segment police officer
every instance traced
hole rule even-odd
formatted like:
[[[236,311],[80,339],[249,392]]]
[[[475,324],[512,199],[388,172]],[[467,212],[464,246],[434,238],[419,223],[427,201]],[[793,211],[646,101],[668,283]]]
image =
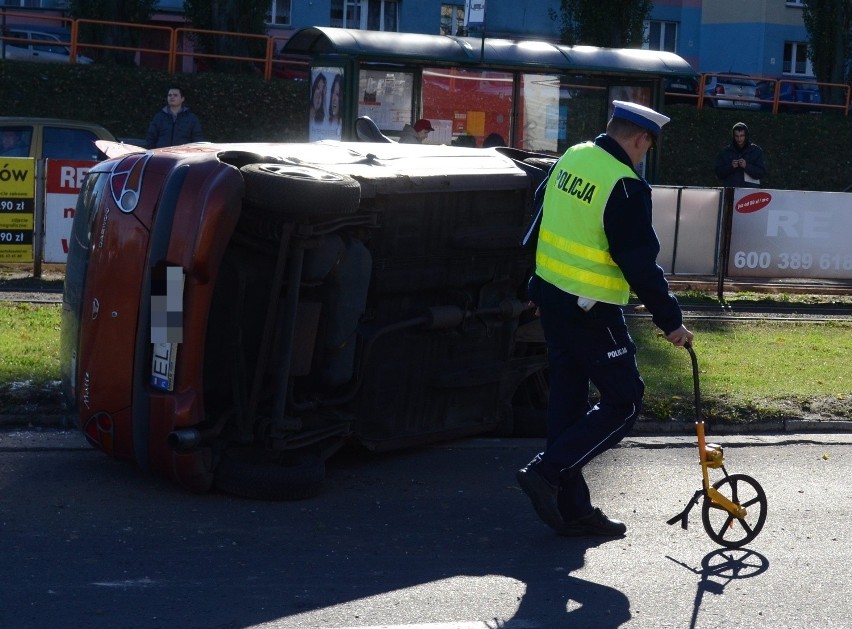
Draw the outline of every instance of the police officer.
[[[530,298],[538,309],[547,345],[550,383],[546,449],[517,473],[517,479],[541,519],[563,536],[622,536],[627,529],[624,523],[606,516],[601,509],[593,506],[582,470],[592,459],[617,444],[630,431],[639,412],[645,388],[635,361],[636,348],[626,328],[622,310],[632,289],[651,313],[654,322],[677,347],[692,341],[693,334],[683,326],[681,311],[656,260],[660,247],[652,225],[651,187],[635,170],[670,118],[637,103],[613,101],[614,110],[604,135],[569,148],[553,168],[545,189],[542,218],[536,248],[536,271],[530,282]],[[601,395],[598,404],[591,406],[589,400],[590,381]]]

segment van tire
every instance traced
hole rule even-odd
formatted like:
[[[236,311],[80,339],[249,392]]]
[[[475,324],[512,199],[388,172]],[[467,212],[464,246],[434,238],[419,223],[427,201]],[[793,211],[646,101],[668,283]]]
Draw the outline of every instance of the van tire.
[[[257,448],[232,448],[224,451],[215,472],[214,485],[219,490],[229,494],[251,499],[275,501],[289,501],[306,499],[316,496],[319,492],[326,475],[325,462],[316,455],[305,453],[290,454],[284,459],[280,459],[278,454],[260,452]]]
[[[360,203],[360,184],[353,178],[317,168],[303,165],[270,163],[253,163],[240,168],[245,182],[245,198],[249,204],[256,206],[266,213],[295,218],[306,218],[314,216],[341,215],[348,215],[357,211]]]

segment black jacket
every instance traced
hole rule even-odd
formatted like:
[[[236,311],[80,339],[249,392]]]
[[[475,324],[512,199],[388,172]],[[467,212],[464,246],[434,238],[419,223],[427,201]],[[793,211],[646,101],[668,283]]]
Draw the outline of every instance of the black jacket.
[[[203,141],[203,137],[200,122],[197,116],[185,107],[174,117],[168,107],[164,108],[156,113],[149,126],[146,137],[146,148],[159,148]]]
[[[767,171],[763,150],[757,145],[746,139],[744,146],[741,150],[734,142],[722,149],[716,158],[715,171],[718,178],[722,180],[724,187],[759,188],[762,184],[745,181],[745,174],[754,179],[759,180],[763,179]],[[743,158],[747,163],[745,169],[732,167],[732,160]]]

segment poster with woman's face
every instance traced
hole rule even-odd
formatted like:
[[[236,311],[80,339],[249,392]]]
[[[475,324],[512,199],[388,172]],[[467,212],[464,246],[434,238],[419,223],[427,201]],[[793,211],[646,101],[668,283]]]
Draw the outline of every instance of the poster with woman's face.
[[[313,67],[311,74],[311,82],[309,110],[309,140],[314,141],[326,139],[340,140],[342,136],[343,92],[343,83],[344,73],[342,68],[334,67]]]

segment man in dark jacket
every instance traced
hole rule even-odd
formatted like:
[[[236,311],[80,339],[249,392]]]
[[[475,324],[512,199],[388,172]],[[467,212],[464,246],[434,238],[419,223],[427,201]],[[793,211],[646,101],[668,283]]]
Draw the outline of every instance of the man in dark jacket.
[[[732,143],[721,150],[716,159],[715,170],[717,177],[722,180],[725,187],[756,188],[761,187],[761,180],[766,174],[767,170],[763,150],[757,145],[750,141],[748,128],[745,123],[737,122],[732,129]]]
[[[645,387],[635,362],[636,348],[626,327],[622,309],[632,289],[648,309],[667,340],[678,347],[691,342],[694,335],[684,327],[679,303],[670,293],[663,271],[655,262],[661,248],[652,225],[651,186],[634,170],[657,140],[668,117],[636,103],[613,100],[614,110],[605,133],[591,142],[578,144],[568,149],[552,169],[544,193],[542,217],[536,244],[536,270],[529,287],[531,301],[537,306],[547,346],[550,383],[547,417],[547,448],[516,474],[518,482],[541,519],[562,536],[624,536],[625,523],[608,517],[593,505],[583,473],[584,465],[619,442],[630,431],[640,410]],[[598,404],[589,404],[590,383],[594,384],[600,396]]]
[[[197,116],[184,105],[185,97],[181,88],[172,86],[167,93],[167,105],[155,114],[149,126],[146,137],[146,148],[158,148],[203,141],[203,137],[200,122]]]

